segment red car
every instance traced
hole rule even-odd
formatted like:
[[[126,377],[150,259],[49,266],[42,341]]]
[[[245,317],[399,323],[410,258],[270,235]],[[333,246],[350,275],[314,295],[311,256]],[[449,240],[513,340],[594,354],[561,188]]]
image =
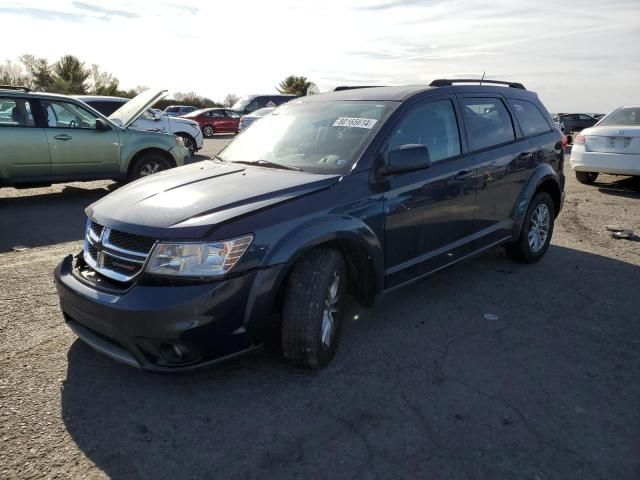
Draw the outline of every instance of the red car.
[[[237,112],[224,108],[208,108],[194,111],[181,116],[183,117],[198,122],[205,137],[211,137],[215,133],[237,133],[241,115]]]

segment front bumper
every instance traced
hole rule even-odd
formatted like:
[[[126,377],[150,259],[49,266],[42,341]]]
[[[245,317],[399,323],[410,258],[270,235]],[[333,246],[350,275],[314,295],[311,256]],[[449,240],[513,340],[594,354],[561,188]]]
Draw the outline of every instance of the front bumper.
[[[571,153],[570,164],[574,171],[578,171],[619,175],[640,175],[640,155],[632,154],[628,154],[597,152],[588,152],[583,145],[574,146]]]
[[[251,292],[256,273],[252,272],[225,280],[205,284],[162,286],[147,286],[135,285],[123,291],[99,290],[89,285],[79,276],[72,256],[68,256],[55,270],[54,277],[62,311],[66,322],[76,335],[95,349],[120,362],[152,371],[175,371],[204,366],[259,348],[260,344],[247,327],[247,309],[253,304]]]
[[[177,145],[169,150],[169,152],[173,157],[177,167],[187,164],[191,157],[188,148],[178,145]]]
[[[196,134],[195,132],[194,138],[196,142],[196,151],[198,151],[203,148],[203,138],[204,140],[203,134],[201,128],[198,128],[198,130]]]

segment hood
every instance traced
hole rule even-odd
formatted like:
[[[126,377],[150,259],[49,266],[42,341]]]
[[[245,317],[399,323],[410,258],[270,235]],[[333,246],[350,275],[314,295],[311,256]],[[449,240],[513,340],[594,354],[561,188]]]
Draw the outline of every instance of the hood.
[[[140,116],[144,112],[159,100],[168,94],[168,90],[146,90],[130,100],[109,116],[109,119],[121,125],[126,128],[136,121]]]
[[[130,233],[162,239],[169,238],[200,238],[216,225],[251,212],[329,187],[338,181],[340,177],[285,170],[209,161],[204,161],[184,167],[173,169],[139,180],[117,190],[88,207],[85,213],[100,224]]]
[[[185,125],[191,125],[199,128],[199,126],[198,122],[182,117],[170,117],[168,116],[166,117],[170,124],[176,125],[180,124]]]

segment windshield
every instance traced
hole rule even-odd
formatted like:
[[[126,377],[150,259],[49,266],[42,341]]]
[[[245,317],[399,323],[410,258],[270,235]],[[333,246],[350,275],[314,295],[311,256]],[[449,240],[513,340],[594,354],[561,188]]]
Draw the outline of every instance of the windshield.
[[[624,107],[613,111],[603,118],[598,124],[598,126],[640,126],[640,107]]]
[[[233,110],[240,111],[244,111],[244,110],[254,97],[250,96],[245,96],[241,98],[230,108]]]
[[[219,156],[221,160],[229,162],[269,162],[314,173],[337,174],[346,173],[354,163],[360,150],[378,129],[393,108],[393,102],[346,101],[298,102],[285,104],[254,124],[234,140]]]

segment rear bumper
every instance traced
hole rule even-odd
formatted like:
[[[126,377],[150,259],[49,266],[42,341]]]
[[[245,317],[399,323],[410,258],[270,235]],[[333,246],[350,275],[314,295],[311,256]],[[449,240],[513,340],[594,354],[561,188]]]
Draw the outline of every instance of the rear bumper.
[[[570,164],[574,171],[601,173],[617,175],[640,175],[640,155],[596,152],[587,152],[583,145],[574,146],[571,153]]]
[[[55,269],[54,278],[65,322],[79,338],[96,350],[122,363],[152,371],[175,371],[193,369],[228,359],[261,347],[261,340],[254,337],[255,330],[247,325],[248,313],[254,305],[252,291],[256,273],[252,272],[230,279],[204,284],[172,286],[133,286],[122,292],[101,291],[88,285],[74,274],[73,258],[69,256]]]

